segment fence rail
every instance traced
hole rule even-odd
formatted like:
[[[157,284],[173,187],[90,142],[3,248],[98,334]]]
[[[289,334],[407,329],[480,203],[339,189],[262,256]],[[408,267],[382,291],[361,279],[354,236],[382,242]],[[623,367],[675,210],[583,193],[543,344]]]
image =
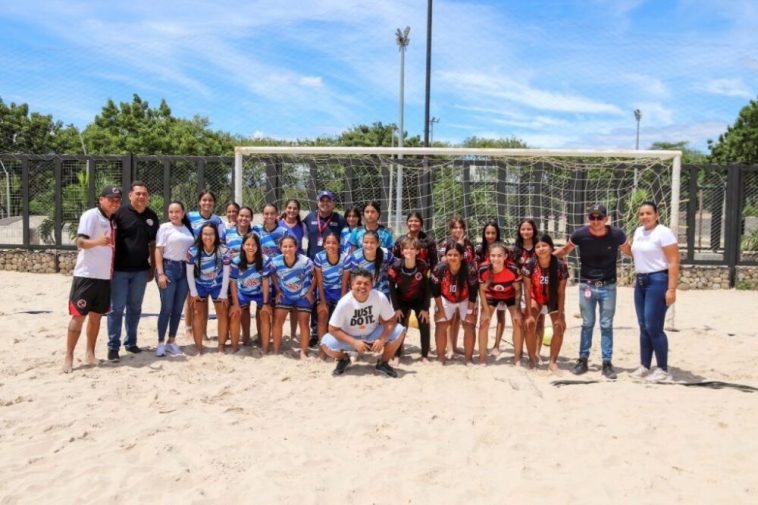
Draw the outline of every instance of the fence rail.
[[[107,183],[127,187],[135,180],[144,180],[151,189],[151,206],[164,216],[170,200],[194,202],[199,190],[210,190],[216,193],[219,204],[233,198],[234,157],[162,156],[77,156],[0,155],[0,248],[51,249],[72,249],[78,219],[83,211],[95,205],[98,191]],[[734,270],[736,265],[758,265],[758,166],[683,165],[682,169],[679,230],[682,259],[685,264],[722,265]],[[296,184],[274,163],[264,169],[245,174],[245,202],[257,209],[265,202],[279,203]],[[390,196],[386,191],[386,174],[375,174],[371,185],[385,203],[389,203]],[[323,175],[313,167],[297,177],[311,177],[317,188]],[[431,190],[422,188],[427,181],[420,179],[409,186],[418,188],[419,198],[431,196]],[[345,173],[346,187],[354,189],[366,181],[350,180],[354,176],[352,169]],[[463,176],[462,216],[468,215],[466,185],[470,181]],[[359,203],[360,192],[347,190],[349,204]],[[313,190],[303,196],[314,201]],[[479,230],[471,230],[475,237]]]

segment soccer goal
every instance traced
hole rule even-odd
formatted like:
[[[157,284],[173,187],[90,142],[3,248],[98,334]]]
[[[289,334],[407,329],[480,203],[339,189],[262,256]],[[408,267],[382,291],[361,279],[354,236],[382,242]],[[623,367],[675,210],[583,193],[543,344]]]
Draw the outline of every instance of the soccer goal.
[[[609,210],[610,222],[631,233],[637,225],[637,210],[641,201],[652,200],[659,205],[663,221],[676,233],[679,224],[681,151],[497,149],[443,148],[287,147],[236,147],[235,152],[234,186],[236,200],[250,206],[257,212],[267,202],[283,203],[292,197],[300,200],[304,208],[312,207],[320,190],[328,189],[334,193],[338,210],[343,211],[371,200],[379,202],[382,209],[382,222],[392,228],[396,237],[405,232],[405,217],[412,210],[424,215],[424,228],[438,239],[446,237],[448,221],[457,215],[465,219],[470,240],[477,242],[484,222],[494,218],[500,224],[504,240],[513,241],[519,220],[528,217],[535,219],[540,231],[550,233],[559,244],[577,227],[585,223],[587,207],[596,202],[604,204]]]

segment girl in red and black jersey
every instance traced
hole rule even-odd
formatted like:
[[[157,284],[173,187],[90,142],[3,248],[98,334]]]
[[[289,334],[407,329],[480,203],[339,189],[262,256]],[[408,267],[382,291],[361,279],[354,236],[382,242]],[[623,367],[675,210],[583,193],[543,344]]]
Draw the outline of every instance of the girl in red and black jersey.
[[[501,233],[500,228],[496,220],[491,220],[486,222],[482,230],[482,240],[481,245],[477,248],[476,255],[477,264],[480,272],[489,266],[489,249],[492,244],[501,242]],[[495,311],[497,319],[495,337],[495,344],[489,355],[496,357],[500,354],[500,344],[505,328],[505,307],[499,308]]]
[[[549,370],[555,374],[560,375],[557,361],[566,327],[565,314],[565,288],[569,274],[566,262],[553,255],[554,247],[553,241],[549,235],[544,234],[535,242],[535,255],[522,269],[524,280],[526,302],[529,309],[526,321],[527,337],[527,348],[529,352],[531,365],[535,366],[537,362],[538,334],[536,321],[540,314],[548,313],[551,317],[553,328],[553,335],[550,347]]]
[[[398,257],[388,271],[391,301],[399,321],[407,328],[411,311],[415,312],[420,334],[422,360],[427,362],[430,345],[429,308],[430,303],[428,272],[429,268],[426,262],[418,258],[421,249],[419,239],[406,236],[398,241],[402,256]],[[402,353],[402,343],[396,355],[399,357]]]
[[[520,270],[516,264],[509,259],[510,255],[505,245],[498,242],[489,246],[489,262],[486,267],[480,270],[479,286],[482,309],[482,316],[479,329],[479,360],[481,365],[486,365],[487,345],[489,324],[493,311],[506,309],[510,312],[513,324],[514,364],[520,366],[522,357],[523,337],[521,313],[517,305],[517,301],[520,297],[520,283],[521,277]]]
[[[418,259],[425,262],[431,270],[434,268],[438,261],[437,245],[431,236],[423,231],[423,218],[418,211],[413,211],[408,214],[406,223],[408,231],[405,237],[418,239],[419,243],[419,248]],[[397,239],[393,251],[394,258],[403,258],[401,239]]]
[[[449,237],[438,245],[438,249],[440,261],[445,259],[448,246],[451,243],[456,243],[462,246],[464,251],[462,260],[467,266],[470,271],[477,272],[476,256],[475,249],[473,245],[466,235],[466,223],[461,217],[455,216],[449,222]],[[449,328],[448,341],[448,359],[452,358],[457,349],[457,343],[460,324],[460,319],[456,313]]]
[[[449,241],[446,245],[446,253],[444,261],[440,262],[434,270],[430,278],[432,295],[435,301],[435,319],[436,327],[435,336],[438,359],[443,365],[447,356],[445,352],[448,339],[448,329],[451,325],[456,315],[463,321],[464,329],[464,352],[467,365],[472,362],[475,337],[474,333],[477,317],[477,311],[476,302],[478,290],[478,281],[476,273],[464,260],[464,246],[457,242]]]
[[[516,237],[512,253],[513,258],[520,269],[524,267],[530,259],[535,258],[534,249],[534,245],[539,234],[536,222],[530,218],[523,218],[517,228]],[[527,306],[525,302],[524,295],[525,290],[522,288],[522,296],[520,302],[520,309],[522,313],[522,321],[526,321],[528,314]],[[542,335],[544,328],[544,316],[540,315],[537,320],[537,334]],[[540,346],[538,345],[536,349],[538,361],[539,357]],[[526,331],[524,327],[524,335]]]

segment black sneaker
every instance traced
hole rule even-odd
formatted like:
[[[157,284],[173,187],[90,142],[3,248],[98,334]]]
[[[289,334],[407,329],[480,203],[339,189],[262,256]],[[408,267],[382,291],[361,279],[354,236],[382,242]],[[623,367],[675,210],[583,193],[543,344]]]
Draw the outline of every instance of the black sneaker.
[[[376,365],[376,369],[388,377],[397,378],[398,374],[392,366],[390,366],[388,362],[384,362],[379,360]]]
[[[136,345],[131,346],[127,347],[126,346],[126,350],[131,353],[137,354],[142,352],[142,349]]]
[[[317,336],[316,335],[312,335],[309,340],[309,344],[308,345],[310,349],[317,350],[319,346],[319,341]]]
[[[108,361],[113,362],[119,362],[120,358],[118,350],[114,350],[110,349],[108,352],[108,356],[107,357]]]
[[[587,372],[588,370],[587,358],[579,358],[574,366],[570,371],[575,375],[581,375]]]
[[[602,375],[608,379],[614,380],[617,379],[617,375],[612,365],[611,361],[603,361],[602,368]]]
[[[340,376],[344,374],[344,373],[351,363],[350,357],[346,355],[343,359],[338,360],[337,364],[333,372],[333,376]]]

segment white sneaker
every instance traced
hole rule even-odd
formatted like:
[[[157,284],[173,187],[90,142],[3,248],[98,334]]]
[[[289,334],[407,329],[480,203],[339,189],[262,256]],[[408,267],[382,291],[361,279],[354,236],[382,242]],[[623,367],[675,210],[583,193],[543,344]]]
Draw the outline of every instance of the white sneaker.
[[[163,343],[159,343],[155,352],[155,356],[160,357],[164,357],[166,354],[166,347]]]
[[[646,381],[653,383],[672,381],[672,375],[668,372],[658,367],[655,371],[646,378]]]
[[[642,365],[641,364],[638,368],[629,374],[631,378],[636,379],[641,379],[647,376],[650,372],[650,370],[646,367]]]
[[[175,343],[171,343],[167,344],[166,349],[168,353],[174,355],[178,355],[182,354],[182,352],[178,345]]]

